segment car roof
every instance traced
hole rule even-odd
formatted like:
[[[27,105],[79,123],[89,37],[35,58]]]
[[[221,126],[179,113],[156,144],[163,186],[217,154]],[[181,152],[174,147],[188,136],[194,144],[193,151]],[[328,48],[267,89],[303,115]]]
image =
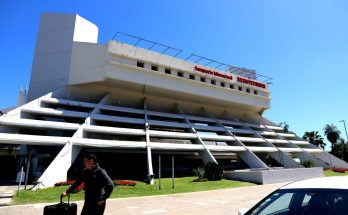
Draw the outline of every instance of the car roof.
[[[294,182],[286,185],[280,188],[281,189],[292,189],[311,188],[331,189],[348,189],[348,176],[335,176],[331,177],[325,177],[308,179]]]

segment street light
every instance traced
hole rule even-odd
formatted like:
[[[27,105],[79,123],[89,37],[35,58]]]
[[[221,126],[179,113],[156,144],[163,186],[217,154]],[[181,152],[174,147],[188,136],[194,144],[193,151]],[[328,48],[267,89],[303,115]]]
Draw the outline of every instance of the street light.
[[[341,120],[338,122],[343,122],[345,130],[347,140],[346,138],[346,141],[348,141],[348,136],[346,127],[345,122],[345,120]]]

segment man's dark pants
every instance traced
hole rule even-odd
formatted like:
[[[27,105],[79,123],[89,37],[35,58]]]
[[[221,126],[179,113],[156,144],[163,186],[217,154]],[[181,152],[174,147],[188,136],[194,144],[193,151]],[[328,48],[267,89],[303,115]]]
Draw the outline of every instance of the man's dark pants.
[[[81,214],[82,215],[103,215],[104,213],[105,208],[106,204],[104,201],[104,203],[100,205],[95,202],[87,202],[85,201]]]

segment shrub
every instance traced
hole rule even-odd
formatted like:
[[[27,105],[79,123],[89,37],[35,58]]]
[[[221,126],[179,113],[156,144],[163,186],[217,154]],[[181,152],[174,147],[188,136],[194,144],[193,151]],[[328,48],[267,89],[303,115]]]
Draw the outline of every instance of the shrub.
[[[208,162],[204,167],[205,177],[206,178],[211,181],[214,180],[221,180],[223,176],[223,170],[221,166],[216,163],[212,162]]]
[[[54,187],[55,185],[55,187],[62,186],[71,185],[76,181],[74,180],[69,180],[65,182],[59,182],[55,183]],[[79,192],[84,189],[84,183],[81,183],[75,190],[74,189],[72,193],[76,193]]]
[[[305,168],[309,168],[314,166],[314,162],[311,160],[303,160],[302,162],[301,160],[301,166],[302,164]]]
[[[136,184],[136,182],[129,181],[123,180],[113,180],[114,187],[115,186],[135,186]]]
[[[193,171],[198,178],[199,179],[203,179],[204,178],[205,170],[204,172],[204,167],[200,166],[194,169],[193,170]]]
[[[341,173],[345,173],[346,170],[343,168],[338,168],[334,167],[333,169],[332,167],[332,171]]]
[[[192,181],[193,182],[205,182],[209,180],[206,178],[197,178]]]
[[[70,185],[74,183],[76,181],[74,180],[69,180],[65,182],[58,182],[54,184],[55,187],[62,186]]]

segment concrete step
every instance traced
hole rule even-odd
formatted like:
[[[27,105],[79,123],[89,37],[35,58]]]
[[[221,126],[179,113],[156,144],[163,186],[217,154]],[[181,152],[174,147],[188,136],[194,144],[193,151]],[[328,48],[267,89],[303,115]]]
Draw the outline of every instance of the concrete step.
[[[7,206],[11,205],[12,198],[15,193],[15,191],[13,187],[3,186],[1,190],[0,188],[0,207],[3,206]]]
[[[4,206],[8,206],[11,205],[12,197],[10,198],[5,197],[7,198],[0,198],[0,207]]]

